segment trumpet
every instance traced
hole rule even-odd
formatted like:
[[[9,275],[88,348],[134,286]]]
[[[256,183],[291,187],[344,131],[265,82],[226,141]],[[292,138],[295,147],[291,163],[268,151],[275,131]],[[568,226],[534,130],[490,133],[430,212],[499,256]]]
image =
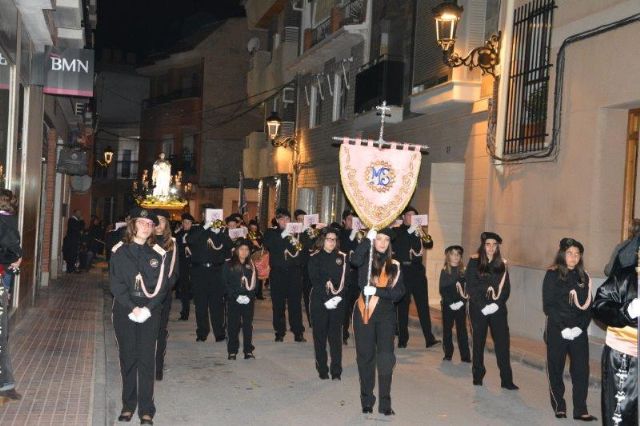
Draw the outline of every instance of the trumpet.
[[[288,238],[290,243],[294,246],[297,251],[301,251],[303,248],[303,246],[299,239],[295,237],[292,235],[291,234]]]
[[[320,234],[320,230],[316,228],[312,227],[310,227],[305,230],[310,239],[316,239]]]
[[[225,225],[223,221],[219,219],[216,219],[216,220],[212,222],[211,228],[214,229],[218,229],[220,230],[225,228]]]
[[[358,243],[361,243],[364,238],[365,238],[366,234],[364,229],[361,229],[357,231],[356,236],[355,238]]]
[[[248,231],[247,236],[248,239],[254,241],[258,239],[258,237],[257,232],[253,231],[249,230],[251,231]]]
[[[432,239],[430,235],[423,229],[427,227],[421,227],[416,230],[416,234],[421,240],[424,244],[430,244],[432,243]]]

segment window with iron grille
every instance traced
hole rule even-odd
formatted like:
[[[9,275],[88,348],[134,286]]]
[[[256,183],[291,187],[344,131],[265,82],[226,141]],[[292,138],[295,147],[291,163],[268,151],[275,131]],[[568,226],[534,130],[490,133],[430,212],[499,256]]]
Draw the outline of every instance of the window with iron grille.
[[[547,123],[547,102],[549,95],[550,52],[551,34],[555,0],[535,0],[516,9],[514,13],[513,39],[511,50],[511,64],[508,76],[504,150],[504,155],[515,155],[536,152],[544,149]]]

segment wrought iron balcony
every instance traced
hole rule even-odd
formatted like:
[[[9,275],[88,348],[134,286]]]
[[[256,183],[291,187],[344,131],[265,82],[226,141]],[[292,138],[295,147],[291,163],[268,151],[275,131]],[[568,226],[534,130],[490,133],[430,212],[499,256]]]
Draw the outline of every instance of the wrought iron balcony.
[[[311,41],[304,46],[306,50],[316,45],[327,38],[332,34],[344,27],[350,25],[357,25],[365,22],[366,16],[367,0],[353,0],[342,6],[337,6],[332,9],[329,17],[324,20],[311,30]]]

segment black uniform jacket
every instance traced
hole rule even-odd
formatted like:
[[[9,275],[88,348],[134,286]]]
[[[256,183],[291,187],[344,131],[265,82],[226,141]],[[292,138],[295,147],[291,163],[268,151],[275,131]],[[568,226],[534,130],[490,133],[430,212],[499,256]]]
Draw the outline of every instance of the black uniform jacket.
[[[352,264],[358,268],[358,284],[361,290],[367,285],[369,254],[371,246],[371,241],[365,238],[358,246],[352,256]],[[400,265],[395,259],[393,262],[396,269],[395,273],[399,275],[396,283],[393,287],[389,286],[382,288],[378,287],[375,295],[381,299],[389,302],[396,303],[401,300],[405,292],[405,288],[403,282],[403,277],[400,271]],[[385,256],[376,252],[373,256]]]
[[[638,297],[637,283],[638,279],[634,264],[620,269],[616,271],[598,288],[592,307],[593,317],[608,326],[620,328],[628,326],[637,328],[637,320],[631,319],[628,313],[627,309],[632,300]]]
[[[251,263],[239,264],[232,266],[230,261],[227,261],[223,267],[223,279],[226,290],[229,297],[228,301],[235,302],[238,296],[242,295],[247,296],[251,299],[255,299],[255,288],[252,290],[247,290],[246,285],[251,285],[254,270]],[[246,278],[246,284],[243,282],[242,277]],[[257,275],[255,279],[257,280]]]
[[[492,288],[495,296],[499,294],[499,286],[503,276],[504,272],[500,273],[495,260],[489,264],[489,270],[481,275],[478,269],[479,263],[479,259],[475,258],[471,258],[466,269],[465,275],[467,292],[472,306],[482,309],[488,304],[495,303],[501,308],[505,307],[510,294],[510,283],[508,271],[506,273],[506,278],[500,295],[495,301],[489,293],[489,289]]]
[[[231,255],[232,241],[225,230],[220,230],[217,234],[210,229],[199,226],[193,226],[190,231],[186,239],[189,248],[191,252],[191,261],[193,266],[198,266],[202,264],[210,263],[214,266],[222,266]]]
[[[349,268],[347,255],[341,251],[335,250],[329,254],[324,250],[320,250],[311,254],[308,266],[310,280],[315,297],[320,297],[323,303],[336,296],[344,297],[346,286],[346,276]],[[343,283],[342,288],[339,293],[334,295],[327,287],[327,281],[330,281],[334,291],[338,290]]]
[[[442,304],[448,305],[462,301],[465,302],[465,300],[459,292],[457,287],[457,283],[460,282],[460,286],[464,291],[465,281],[464,274],[460,274],[460,268],[456,266],[457,267],[451,267],[451,273],[448,273],[446,269],[442,269],[439,280],[439,291],[442,298]]]
[[[300,266],[303,254],[290,242],[290,237],[282,238],[281,234],[283,231],[278,228],[272,228],[265,231],[264,242],[264,246],[269,252],[269,259],[271,268],[288,268]]]
[[[119,304],[131,310],[136,307],[146,307],[152,310],[160,305],[169,289],[168,280],[168,274],[170,266],[170,256],[158,244],[153,247],[146,245],[119,243],[113,247],[109,268],[109,275],[111,292]],[[136,277],[140,272],[148,293],[153,294],[159,281],[160,289],[155,297],[149,299],[144,294],[141,286],[136,285]],[[164,261],[164,269],[162,267]]]
[[[576,327],[586,330],[591,320],[591,314],[590,309],[582,310],[573,303],[570,294],[574,290],[579,302],[577,303],[584,304],[590,296],[589,293],[589,277],[585,275],[585,281],[581,280],[577,271],[573,270],[569,270],[565,281],[561,279],[559,271],[555,270],[548,270],[544,278],[542,294],[543,296],[543,310],[547,318],[548,327],[552,327],[559,330]]]
[[[178,249],[176,239],[172,237],[173,243],[173,250],[167,250],[167,255],[169,263],[168,265],[169,267],[168,273],[169,285],[170,289],[173,288],[179,277],[179,260],[177,250]],[[165,243],[164,239],[160,236],[156,236],[156,240],[157,244],[164,248],[165,247]]]
[[[394,258],[404,265],[408,264],[410,261],[412,266],[422,266],[422,256],[424,248],[429,249],[433,247],[433,240],[428,243],[424,243],[421,238],[414,233],[409,234],[407,231],[409,227],[403,224],[396,228],[396,237],[392,244],[394,254]]]

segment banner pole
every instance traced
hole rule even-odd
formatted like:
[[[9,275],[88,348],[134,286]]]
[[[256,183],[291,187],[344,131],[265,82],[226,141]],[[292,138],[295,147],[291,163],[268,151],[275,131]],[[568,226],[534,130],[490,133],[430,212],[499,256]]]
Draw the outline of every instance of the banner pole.
[[[367,286],[371,285],[372,266],[374,246],[374,241],[370,239],[370,244],[371,244],[370,248],[368,268],[367,281]],[[363,321],[366,325],[368,323],[369,315],[369,308],[370,296],[365,296],[365,318],[363,318]]]

